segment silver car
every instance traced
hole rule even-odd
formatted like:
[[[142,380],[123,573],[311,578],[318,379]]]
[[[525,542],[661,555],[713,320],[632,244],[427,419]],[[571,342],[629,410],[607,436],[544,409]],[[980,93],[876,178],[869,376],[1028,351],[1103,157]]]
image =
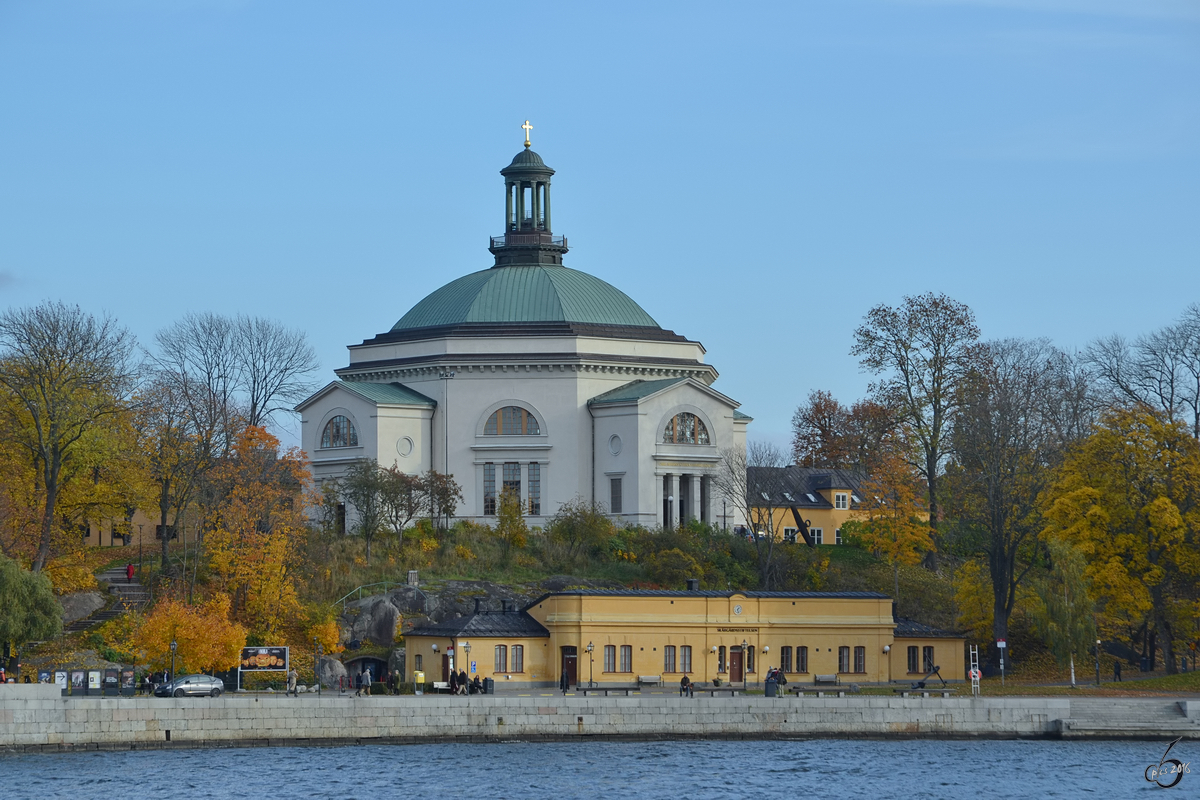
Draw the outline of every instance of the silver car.
[[[222,680],[213,676],[199,674],[179,677],[172,681],[157,687],[154,694],[159,697],[182,697],[186,695],[196,695],[217,697],[224,691],[224,685]]]

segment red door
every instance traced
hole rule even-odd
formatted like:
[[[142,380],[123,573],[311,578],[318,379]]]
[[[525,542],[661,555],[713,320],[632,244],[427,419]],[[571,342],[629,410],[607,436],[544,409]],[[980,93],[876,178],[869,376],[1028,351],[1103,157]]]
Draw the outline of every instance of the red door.
[[[731,648],[730,655],[730,679],[731,683],[740,683],[744,681],[743,666],[743,654],[740,648]]]
[[[565,647],[562,648],[562,673],[567,676],[567,684],[570,686],[577,686],[577,655],[575,647]]]
[[[449,676],[450,670],[450,656],[447,654],[442,654],[442,682],[449,682],[450,678]]]

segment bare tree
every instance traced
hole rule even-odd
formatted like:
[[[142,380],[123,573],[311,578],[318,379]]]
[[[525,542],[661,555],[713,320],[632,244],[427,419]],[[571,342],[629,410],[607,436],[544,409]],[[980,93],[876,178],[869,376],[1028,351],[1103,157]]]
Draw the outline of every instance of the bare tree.
[[[229,451],[237,434],[242,416],[239,412],[237,397],[240,374],[237,339],[233,323],[225,317],[211,313],[190,313],[181,320],[155,335],[160,350],[153,360],[161,380],[173,382],[173,395],[184,408],[200,440],[201,448],[206,458],[219,458]]]
[[[246,420],[248,425],[265,426],[275,413],[290,409],[311,392],[312,385],[308,378],[320,367],[315,353],[302,331],[287,328],[276,321],[258,317],[239,316],[234,323],[234,350],[239,370],[239,385],[245,398]]]
[[[927,294],[906,298],[897,309],[882,304],[870,310],[855,334],[856,342],[850,353],[859,357],[864,370],[884,377],[871,388],[882,405],[895,409],[918,442],[923,459],[915,465],[925,479],[928,493],[929,523],[938,542],[938,480],[944,459],[949,451],[948,432],[951,428],[959,400],[958,387],[976,363],[979,353],[979,331],[972,312],[967,306],[941,294]],[[936,550],[927,554],[927,567],[936,565]]]
[[[35,573],[42,569],[50,555],[62,478],[79,457],[82,440],[97,426],[126,409],[134,375],[130,360],[134,343],[130,334],[109,317],[98,319],[78,308],[59,303],[44,303],[36,307],[10,310],[0,315],[0,383],[15,402],[2,404],[8,421],[4,431],[30,457],[43,483],[44,495],[39,546],[32,566]]]
[[[776,546],[783,517],[779,512],[784,508],[784,471],[789,464],[781,449],[770,443],[752,441],[744,448],[726,448],[721,451],[722,459],[713,480],[718,490],[749,524],[756,550],[761,589],[769,590],[772,582]]]
[[[1039,496],[1051,483],[1068,441],[1060,431],[1062,408],[1068,401],[1058,395],[1062,387],[1065,356],[1044,339],[1027,340],[1010,339],[987,344],[976,369],[961,382],[959,408],[953,433],[953,458],[962,469],[956,473],[959,518],[986,530],[985,546],[993,592],[993,631],[995,640],[1007,639],[1009,619],[1016,601],[1018,588],[1034,563],[1036,539],[1043,526],[1039,512]],[[999,652],[991,652],[992,661],[998,661]]]

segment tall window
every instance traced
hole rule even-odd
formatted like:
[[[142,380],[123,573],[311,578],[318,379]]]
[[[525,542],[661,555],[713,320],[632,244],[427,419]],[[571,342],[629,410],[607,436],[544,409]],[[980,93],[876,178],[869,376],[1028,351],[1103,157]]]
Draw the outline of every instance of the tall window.
[[[495,463],[486,463],[483,465],[484,473],[484,515],[495,515],[497,511],[496,478]]]
[[[846,646],[839,647],[838,664],[838,673],[846,673],[850,672],[850,648]]]
[[[692,672],[692,647],[686,645],[680,647],[680,671],[686,673]]]
[[[811,528],[810,533],[813,538],[814,544],[819,545],[823,544],[823,529],[819,528]]]
[[[840,528],[835,530],[835,545],[842,545],[842,532]]]
[[[908,673],[918,673],[919,669],[919,650],[918,646],[907,646],[907,669]]]
[[[540,427],[534,415],[522,408],[515,406],[508,406],[498,410],[491,415],[485,424],[485,435],[540,435]]]
[[[866,673],[865,658],[865,647],[861,646],[856,646],[854,649],[854,673]]]
[[[676,672],[676,650],[675,646],[664,646],[664,672],[671,673]]]
[[[835,493],[835,509],[844,510],[848,508],[848,495],[845,493]]]
[[[359,444],[357,431],[352,422],[346,417],[341,414],[331,419],[324,428],[321,441],[321,448],[357,447]]]
[[[935,669],[934,652],[934,646],[923,646],[923,671],[927,673],[931,672]]]
[[[710,438],[706,426],[696,415],[686,412],[674,416],[665,426],[662,442],[666,443],[710,445]]]
[[[618,514],[622,513],[622,478],[618,477],[610,478],[610,512],[614,514]]]
[[[541,514],[541,465],[536,462],[532,462],[528,465],[529,483],[528,508],[528,514],[537,516]]]
[[[503,465],[503,480],[502,491],[512,491],[519,499],[521,492],[521,473],[520,464],[516,462],[505,462]]]
[[[796,649],[797,672],[802,673],[808,673],[808,650],[807,646],[798,646]]]
[[[603,672],[616,672],[616,645],[605,645],[603,659]]]
[[[628,673],[632,672],[632,647],[629,645],[622,645],[620,648],[620,672],[624,673]]]
[[[508,671],[508,666],[507,647],[504,645],[497,645],[494,650],[495,658],[494,672],[499,673],[503,673]]]
[[[414,669],[417,671],[423,671],[423,658],[421,654],[416,654],[414,662]]]
[[[792,672],[792,647],[788,646],[782,646],[780,650],[780,668],[782,672],[787,673]]]
[[[745,656],[746,664],[746,672],[755,672],[755,652],[752,646],[746,650]]]
[[[726,646],[720,646],[718,650],[718,661],[717,672],[722,673],[726,672]]]
[[[523,672],[523,645],[514,645],[512,648],[512,671],[518,673]]]

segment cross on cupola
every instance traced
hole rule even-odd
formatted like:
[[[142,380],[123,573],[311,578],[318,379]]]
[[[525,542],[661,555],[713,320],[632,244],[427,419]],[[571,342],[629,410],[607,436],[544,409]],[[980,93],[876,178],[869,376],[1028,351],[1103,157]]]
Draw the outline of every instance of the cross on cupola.
[[[538,154],[530,149],[529,133],[533,127],[527,119],[521,127],[525,133],[524,147],[501,172],[505,179],[506,205],[504,235],[491,238],[489,250],[496,256],[495,267],[540,265],[562,266],[562,256],[568,251],[566,237],[552,235],[551,223],[550,180],[555,171],[546,165]]]

